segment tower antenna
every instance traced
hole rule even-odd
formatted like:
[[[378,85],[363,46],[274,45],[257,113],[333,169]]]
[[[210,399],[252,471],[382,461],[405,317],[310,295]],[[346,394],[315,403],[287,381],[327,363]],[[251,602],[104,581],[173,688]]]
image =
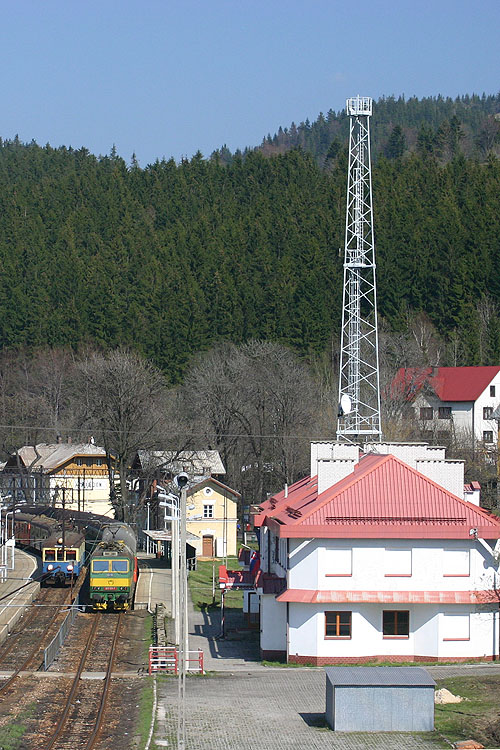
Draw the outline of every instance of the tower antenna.
[[[373,223],[372,190],[369,123],[372,112],[372,98],[358,96],[347,99],[346,108],[350,118],[349,155],[345,244],[343,300],[339,386],[339,414],[337,428],[337,439],[381,439],[380,396],[374,238]]]

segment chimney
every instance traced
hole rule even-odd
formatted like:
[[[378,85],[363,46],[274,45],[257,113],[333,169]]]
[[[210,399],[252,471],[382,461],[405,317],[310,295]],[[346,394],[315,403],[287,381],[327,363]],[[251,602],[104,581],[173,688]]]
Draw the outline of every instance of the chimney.
[[[69,436],[67,438],[67,443],[70,444],[72,443],[72,438],[73,437]]]
[[[61,444],[62,442],[62,436],[59,434],[57,434],[56,438],[56,442],[57,444]]]
[[[322,494],[323,492],[331,487],[350,474],[352,474],[357,463],[356,459],[350,458],[345,459],[319,459],[317,463],[318,473],[318,495]]]

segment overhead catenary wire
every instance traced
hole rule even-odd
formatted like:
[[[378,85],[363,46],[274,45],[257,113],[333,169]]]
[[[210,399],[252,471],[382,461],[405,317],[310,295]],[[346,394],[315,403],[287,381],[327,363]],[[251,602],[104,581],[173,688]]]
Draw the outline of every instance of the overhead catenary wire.
[[[232,433],[198,432],[176,431],[175,437],[188,437],[204,439],[217,438],[223,437],[228,438],[254,438],[273,439],[280,438],[313,441],[313,442],[330,441],[335,438],[331,435],[314,436],[309,434],[301,435],[282,433],[259,433],[255,432],[239,433]],[[50,431],[60,434],[62,428],[56,428],[52,426],[28,425],[8,425],[0,424],[0,429],[10,429]],[[67,427],[66,430],[71,433],[83,433],[87,434],[90,432],[99,433],[120,433],[119,429],[91,426],[86,428],[71,427]],[[131,435],[142,434],[142,432],[130,430],[126,434]]]

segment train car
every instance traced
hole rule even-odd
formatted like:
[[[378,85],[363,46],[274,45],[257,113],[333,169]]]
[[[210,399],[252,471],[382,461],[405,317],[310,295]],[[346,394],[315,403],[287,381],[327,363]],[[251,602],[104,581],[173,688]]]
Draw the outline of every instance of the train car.
[[[91,556],[90,567],[90,600],[94,610],[125,610],[131,608],[138,575],[136,552],[136,538],[132,529],[127,524],[116,522],[108,525],[103,528],[101,541],[97,545]]]
[[[42,545],[47,538],[60,532],[61,526],[58,521],[43,514],[36,514],[20,512],[14,513],[14,533],[17,545],[22,548],[26,547],[40,552]],[[10,528],[10,518],[8,522]]]
[[[85,536],[78,532],[65,531],[64,538],[60,530],[58,533],[45,539],[41,547],[42,563],[42,572],[48,576],[43,582],[63,585],[77,579],[85,562]]]

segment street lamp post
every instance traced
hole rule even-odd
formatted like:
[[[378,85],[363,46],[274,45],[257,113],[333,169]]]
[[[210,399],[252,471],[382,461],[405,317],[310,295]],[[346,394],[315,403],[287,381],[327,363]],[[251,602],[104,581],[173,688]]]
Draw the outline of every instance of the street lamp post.
[[[179,505],[180,537],[179,593],[180,603],[180,618],[179,646],[178,707],[177,745],[180,750],[185,750],[186,744],[185,719],[185,690],[189,651],[188,634],[188,606],[186,544],[186,510],[188,475],[183,472],[176,476],[176,484],[180,491]]]
[[[167,519],[166,510],[168,506],[171,510],[171,515],[170,519],[171,523],[171,613],[174,624],[174,640],[176,645],[180,645],[180,604],[179,567],[180,559],[179,536],[179,498],[172,493],[161,492],[157,495],[160,501],[159,505],[165,508],[164,521],[165,529]]]

